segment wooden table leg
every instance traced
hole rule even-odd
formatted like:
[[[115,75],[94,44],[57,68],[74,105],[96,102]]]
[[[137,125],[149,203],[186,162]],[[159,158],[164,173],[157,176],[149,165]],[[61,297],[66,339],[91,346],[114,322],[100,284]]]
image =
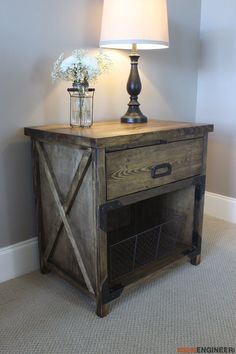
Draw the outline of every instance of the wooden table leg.
[[[108,315],[110,310],[110,305],[108,304],[104,304],[100,301],[98,301],[97,305],[96,314],[100,317],[102,318]]]
[[[191,264],[196,266],[200,264],[201,260],[201,255],[200,254],[194,257],[190,260]]]

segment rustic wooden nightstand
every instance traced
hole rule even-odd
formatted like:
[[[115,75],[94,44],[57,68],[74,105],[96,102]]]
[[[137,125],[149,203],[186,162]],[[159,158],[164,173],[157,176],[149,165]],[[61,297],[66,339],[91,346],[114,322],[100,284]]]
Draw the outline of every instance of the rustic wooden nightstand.
[[[213,126],[209,125],[152,120],[147,123],[134,125],[122,124],[118,120],[97,122],[90,128],[75,128],[60,125],[25,128],[25,134],[31,137],[34,163],[34,185],[35,189],[41,272],[46,273],[53,270],[96,300],[97,306],[97,314],[102,317],[108,314],[110,302],[119,296],[125,289],[155,275],[162,269],[184,257],[190,258],[192,264],[196,265],[200,262],[203,207],[205,186],[207,140],[209,132],[213,131]]]

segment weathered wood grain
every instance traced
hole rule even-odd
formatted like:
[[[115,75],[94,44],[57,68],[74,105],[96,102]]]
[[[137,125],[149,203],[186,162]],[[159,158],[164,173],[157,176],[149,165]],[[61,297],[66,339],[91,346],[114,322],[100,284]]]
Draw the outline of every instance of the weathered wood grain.
[[[173,212],[177,215],[182,216],[184,221],[181,227],[181,232],[180,236],[179,241],[186,245],[192,245],[192,236],[194,217],[194,204],[195,190],[195,186],[193,183],[191,186],[185,185],[184,188],[176,190],[177,191],[167,193],[160,196],[160,202],[162,210],[170,210],[170,213]]]
[[[107,196],[108,200],[143,190],[152,188],[200,174],[202,167],[203,139],[196,139],[166,144],[168,145],[157,145],[108,153],[106,155],[107,177]],[[152,169],[156,166],[164,163],[167,163],[171,165],[172,171],[169,175],[157,178],[152,178]]]
[[[64,203],[63,202],[63,207],[65,211],[65,215],[69,213],[72,206],[75,198],[82,183],[88,168],[91,161],[91,150],[86,150],[83,154],[77,170],[76,172],[66,199]],[[47,261],[50,255],[54,245],[57,239],[64,224],[60,217],[58,217],[54,222],[54,229],[52,233],[51,234],[51,238],[48,243],[47,247],[45,251],[44,256],[45,261]]]
[[[189,178],[164,185],[154,188],[138,192],[133,194],[122,196],[116,199],[115,199],[119,204],[123,206],[127,206],[131,204],[131,203],[135,203],[164,194],[183,189],[199,183],[201,179],[201,176],[196,176]]]
[[[96,301],[98,316],[103,317],[109,313],[109,303],[121,294],[123,290],[141,283],[152,278],[169,266],[186,258],[183,254],[187,253],[193,265],[200,264],[203,206],[205,183],[207,145],[208,132],[213,131],[213,125],[151,120],[146,124],[121,124],[119,120],[97,122],[90,128],[72,128],[67,125],[59,125],[25,128],[25,134],[31,137],[34,160],[34,184],[36,200],[41,271],[45,273],[52,270],[79,288]],[[170,217],[183,216],[174,253],[147,264],[137,269],[131,274],[121,275],[119,279],[110,277],[109,260],[110,246],[115,244],[116,240],[123,241],[137,233],[141,233],[162,220],[162,213],[165,209]],[[153,178],[151,173],[153,167],[164,163],[171,164],[172,170],[170,175]],[[163,233],[164,237],[168,237],[171,221]]]
[[[205,134],[203,138],[203,147],[202,164],[202,170],[201,175],[206,175],[207,160],[207,156],[208,142],[208,134]]]
[[[203,175],[200,182],[196,185],[194,203],[194,211],[193,232],[193,243],[197,250],[198,254],[195,256],[191,258],[191,263],[194,265],[199,265],[201,260],[202,235],[203,219],[204,203],[205,189],[205,185],[206,177],[207,176]]]
[[[100,207],[106,200],[106,185],[105,162],[105,149],[97,149],[95,157],[95,167],[96,193],[96,206],[97,210],[96,217],[96,222],[95,226],[97,234],[97,307],[96,312],[99,317],[103,317],[109,314],[109,304],[104,304],[103,293],[103,287],[108,278],[108,273],[107,250],[107,233],[103,231],[100,227]]]
[[[65,211],[61,203],[59,188],[57,186],[56,180],[57,179],[53,178],[54,174],[50,166],[49,160],[45,157],[45,150],[44,152],[40,144],[40,143],[36,142],[36,146],[47,177],[49,185],[55,201],[58,210],[64,225],[66,232],[71,244],[76,257],[78,263],[82,273],[87,287],[89,291],[94,295],[94,291],[87,273],[81,254],[77,245],[75,241],[74,236],[72,232],[66,216]]]
[[[44,241],[43,238],[44,232],[43,230],[42,203],[41,185],[40,180],[40,171],[39,158],[36,146],[36,143],[32,138],[31,143],[32,154],[33,170],[33,182],[35,201],[36,224],[36,234],[38,238],[39,257],[40,265],[40,270],[42,274],[45,274],[50,273],[43,256],[44,254],[44,250],[46,246]]]
[[[109,149],[122,149],[131,147],[148,145],[153,144],[189,139],[196,137],[201,137],[206,133],[213,131],[213,125],[188,123],[181,122],[154,120],[149,120],[149,122],[144,124],[121,124],[119,120],[107,121],[95,122],[91,128],[72,128],[68,125],[53,125],[25,128],[25,134],[41,141],[65,143],[88,147],[97,147]]]
[[[82,292],[86,295],[90,297],[95,300],[95,295],[88,291],[89,290],[78,282],[78,279],[74,279],[73,276],[68,275],[67,273],[54,264],[50,262],[48,264],[48,268],[54,272],[62,278],[68,282],[72,285],[76,287]]]
[[[94,290],[96,286],[96,258],[94,249],[96,249],[96,237],[94,233],[94,219],[96,212],[94,204],[93,173],[93,167],[91,162],[86,168],[82,183],[74,195],[75,199],[72,206],[68,212],[67,217],[76,242],[83,257],[84,263]],[[42,143],[44,149],[52,167],[62,199],[62,206],[66,203],[67,197],[73,186],[73,179],[78,171],[78,166],[81,162],[81,159],[84,154],[89,152],[90,149],[83,149],[78,146],[48,143]],[[62,227],[50,253],[48,260],[45,264],[53,264],[60,268],[79,283],[86,288],[85,282],[64,227]],[[58,220],[61,220],[58,210],[55,206],[55,202],[44,171],[42,164],[40,164],[40,184],[42,204],[43,236],[44,251],[53,242]],[[91,158],[94,157],[92,152]]]

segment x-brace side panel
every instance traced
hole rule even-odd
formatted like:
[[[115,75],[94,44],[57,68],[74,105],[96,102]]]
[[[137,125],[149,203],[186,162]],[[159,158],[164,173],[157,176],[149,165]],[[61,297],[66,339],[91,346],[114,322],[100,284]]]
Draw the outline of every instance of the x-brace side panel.
[[[50,162],[46,152],[40,142],[36,142],[36,146],[50,189],[52,193],[55,204],[59,214],[58,218],[55,223],[54,231],[49,244],[48,244],[43,257],[47,261],[59,236],[62,229],[64,227],[68,238],[73,249],[74,253],[82,274],[84,278],[85,283],[90,293],[95,294],[95,293],[90,280],[82,258],[82,256],[71,229],[67,216],[71,209],[76,196],[82,183],[87,170],[91,162],[91,150],[85,150],[74,177],[69,191],[66,198],[65,202],[62,202],[61,193],[55,176]]]

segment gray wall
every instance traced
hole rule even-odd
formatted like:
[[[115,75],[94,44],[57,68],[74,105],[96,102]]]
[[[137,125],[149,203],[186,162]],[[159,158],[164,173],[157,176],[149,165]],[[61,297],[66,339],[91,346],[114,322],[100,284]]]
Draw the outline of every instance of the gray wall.
[[[1,0],[0,19],[0,77],[1,81],[0,94],[0,248],[35,236],[33,195],[32,190],[30,148],[28,139],[23,136],[23,127],[32,125],[69,122],[69,101],[66,89],[69,84],[63,83],[53,86],[50,80],[51,65],[61,52],[68,54],[74,49],[84,47],[93,48],[98,47],[102,5],[102,0]],[[142,76],[143,92],[140,98],[143,111],[151,117],[163,119],[195,121],[197,78],[197,64],[200,15],[200,0],[168,0],[171,42],[169,50],[143,52],[140,64],[140,72]],[[128,99],[125,89],[129,68],[128,52],[109,51],[114,63],[111,73],[102,77],[96,84],[95,109],[95,120],[118,118],[126,111]]]
[[[201,28],[200,41],[201,45],[198,86],[197,113],[197,121],[202,122],[211,122],[215,124],[215,133],[210,135],[209,151],[208,158],[208,169],[207,190],[216,193],[236,198],[236,91],[236,23],[235,19],[236,11],[236,0],[202,0]]]

